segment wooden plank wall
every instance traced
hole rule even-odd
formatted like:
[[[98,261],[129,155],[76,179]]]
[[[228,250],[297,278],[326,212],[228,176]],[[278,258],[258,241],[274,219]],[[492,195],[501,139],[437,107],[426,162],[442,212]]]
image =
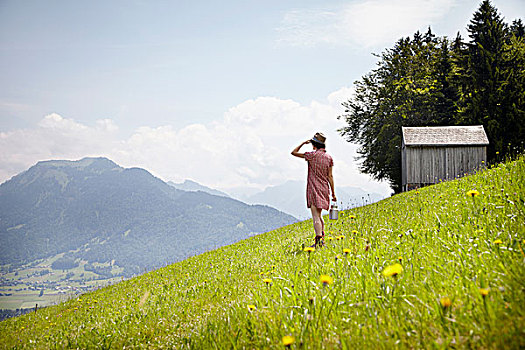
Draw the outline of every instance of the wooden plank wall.
[[[402,179],[402,185],[403,191],[406,191],[405,186],[407,184],[406,167],[406,147],[403,141],[402,144],[402,155],[401,153],[402,169],[401,173]]]
[[[418,184],[420,185],[437,183],[440,180],[449,180],[463,176],[468,173],[472,173],[486,162],[486,146],[452,146],[450,147],[405,147],[403,151],[402,158],[403,167],[402,172],[402,185]]]

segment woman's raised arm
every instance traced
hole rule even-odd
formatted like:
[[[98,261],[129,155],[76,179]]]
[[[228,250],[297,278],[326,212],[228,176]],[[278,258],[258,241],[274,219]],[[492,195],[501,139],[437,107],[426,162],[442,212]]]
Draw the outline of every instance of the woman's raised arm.
[[[302,146],[310,143],[310,140],[308,140],[303,142],[298,146],[291,152],[292,155],[301,158],[305,158],[304,153],[300,153],[299,151]]]

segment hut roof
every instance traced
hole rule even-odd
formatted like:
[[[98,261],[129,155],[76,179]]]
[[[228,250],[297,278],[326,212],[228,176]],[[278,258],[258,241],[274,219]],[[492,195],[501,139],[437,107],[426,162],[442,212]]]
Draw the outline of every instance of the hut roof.
[[[482,125],[477,125],[475,126],[454,126],[432,127],[402,127],[403,140],[405,145],[412,146],[440,146],[463,145],[488,145],[489,143],[487,136]]]

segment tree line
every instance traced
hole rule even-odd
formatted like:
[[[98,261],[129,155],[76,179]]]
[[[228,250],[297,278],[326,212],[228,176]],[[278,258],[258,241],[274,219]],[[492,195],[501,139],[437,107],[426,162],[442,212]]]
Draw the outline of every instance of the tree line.
[[[378,55],[377,67],[354,83],[356,93],[343,104],[346,113],[338,117],[346,122],[339,132],[347,141],[359,144],[358,157],[361,171],[372,176],[376,179],[388,181],[395,193],[401,192],[401,126],[414,126],[484,125],[490,143],[487,152],[489,162],[524,149],[525,129],[525,28],[521,19],[514,20],[511,24],[507,24],[502,16],[489,0],[484,0],[474,14],[467,28],[469,40],[463,39],[459,33],[453,40],[446,37],[437,37],[430,29],[425,33],[416,32],[413,36],[399,39],[393,47]]]

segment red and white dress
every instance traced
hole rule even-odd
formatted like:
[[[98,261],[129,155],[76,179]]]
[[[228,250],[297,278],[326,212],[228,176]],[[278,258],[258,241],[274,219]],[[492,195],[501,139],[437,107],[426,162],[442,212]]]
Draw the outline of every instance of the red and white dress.
[[[333,166],[333,160],[331,156],[327,154],[325,149],[319,149],[313,152],[308,152],[304,153],[305,159],[308,163],[308,171],[306,195],[307,199],[307,206],[309,209],[313,205],[318,208],[329,210],[330,202],[330,191],[328,178],[329,174],[329,168]]]

